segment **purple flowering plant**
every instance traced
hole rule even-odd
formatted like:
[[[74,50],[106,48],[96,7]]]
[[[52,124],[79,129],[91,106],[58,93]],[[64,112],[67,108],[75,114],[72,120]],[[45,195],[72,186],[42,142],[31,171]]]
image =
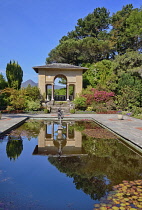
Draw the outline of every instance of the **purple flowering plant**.
[[[126,115],[130,116],[132,113],[127,113]]]

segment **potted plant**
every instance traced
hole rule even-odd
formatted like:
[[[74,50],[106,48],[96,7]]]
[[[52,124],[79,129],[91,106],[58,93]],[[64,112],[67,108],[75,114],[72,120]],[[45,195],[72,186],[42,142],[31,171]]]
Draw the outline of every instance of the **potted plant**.
[[[2,114],[0,110],[0,120],[2,118]]]

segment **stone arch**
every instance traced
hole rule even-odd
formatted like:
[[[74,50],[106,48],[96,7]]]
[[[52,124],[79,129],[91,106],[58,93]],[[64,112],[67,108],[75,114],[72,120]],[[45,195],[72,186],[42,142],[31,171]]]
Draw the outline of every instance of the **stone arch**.
[[[54,83],[54,100],[57,101],[66,101],[67,99],[67,82],[68,84],[67,77],[63,74],[57,74],[54,78],[53,85]],[[62,82],[66,84],[62,84],[60,85],[59,81],[64,81]]]
[[[63,74],[57,74],[54,78],[54,82],[57,77],[62,77],[66,79],[67,82],[67,77]]]

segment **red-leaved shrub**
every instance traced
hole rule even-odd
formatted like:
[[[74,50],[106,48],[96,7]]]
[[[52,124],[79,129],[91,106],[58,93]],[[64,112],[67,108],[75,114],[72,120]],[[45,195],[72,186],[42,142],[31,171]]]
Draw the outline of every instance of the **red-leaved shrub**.
[[[92,104],[93,102],[100,103],[105,103],[110,100],[115,96],[114,92],[109,92],[96,90],[95,88],[92,88],[90,94],[81,95],[87,99],[86,102],[87,106]]]

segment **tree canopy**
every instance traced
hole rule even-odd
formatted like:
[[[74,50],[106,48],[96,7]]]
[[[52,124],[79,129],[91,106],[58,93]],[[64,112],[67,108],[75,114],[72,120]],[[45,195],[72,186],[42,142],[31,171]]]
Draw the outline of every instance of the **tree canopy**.
[[[118,54],[122,55],[129,49],[136,51],[141,51],[142,41],[142,10],[137,8],[134,9],[132,4],[128,4],[121,9],[123,10],[118,11],[111,16],[108,10],[104,7],[100,8],[96,8],[93,12],[88,14],[86,17],[78,19],[75,29],[68,33],[60,39],[59,44],[53,49],[51,51],[46,59],[46,63],[58,62],[67,63],[78,65],[80,65],[83,63],[94,63],[100,61],[104,59],[114,59],[114,56]]]
[[[106,35],[106,31],[109,27],[110,19],[110,13],[106,8],[102,7],[102,8],[99,7],[95,9],[94,10],[93,12],[88,14],[85,18],[82,18],[78,19],[77,24],[77,26],[75,26],[75,30],[68,32],[68,34],[67,36],[63,36],[61,40],[59,41],[61,42],[65,40],[74,38],[75,39],[82,39],[86,37],[102,38],[105,33]]]
[[[8,86],[11,88],[20,89],[23,78],[23,72],[21,67],[18,63],[17,61],[17,64],[14,60],[13,63],[11,60],[10,63],[7,64],[6,70],[6,74],[8,82]]]
[[[114,73],[120,77],[123,73],[130,72],[134,73],[135,72],[139,72],[139,74],[142,74],[142,54],[140,52],[136,51],[127,51],[126,53],[122,55],[118,55],[116,56],[114,61],[113,62],[113,67]]]
[[[1,90],[7,87],[7,83],[3,75],[0,73],[0,90]]]

